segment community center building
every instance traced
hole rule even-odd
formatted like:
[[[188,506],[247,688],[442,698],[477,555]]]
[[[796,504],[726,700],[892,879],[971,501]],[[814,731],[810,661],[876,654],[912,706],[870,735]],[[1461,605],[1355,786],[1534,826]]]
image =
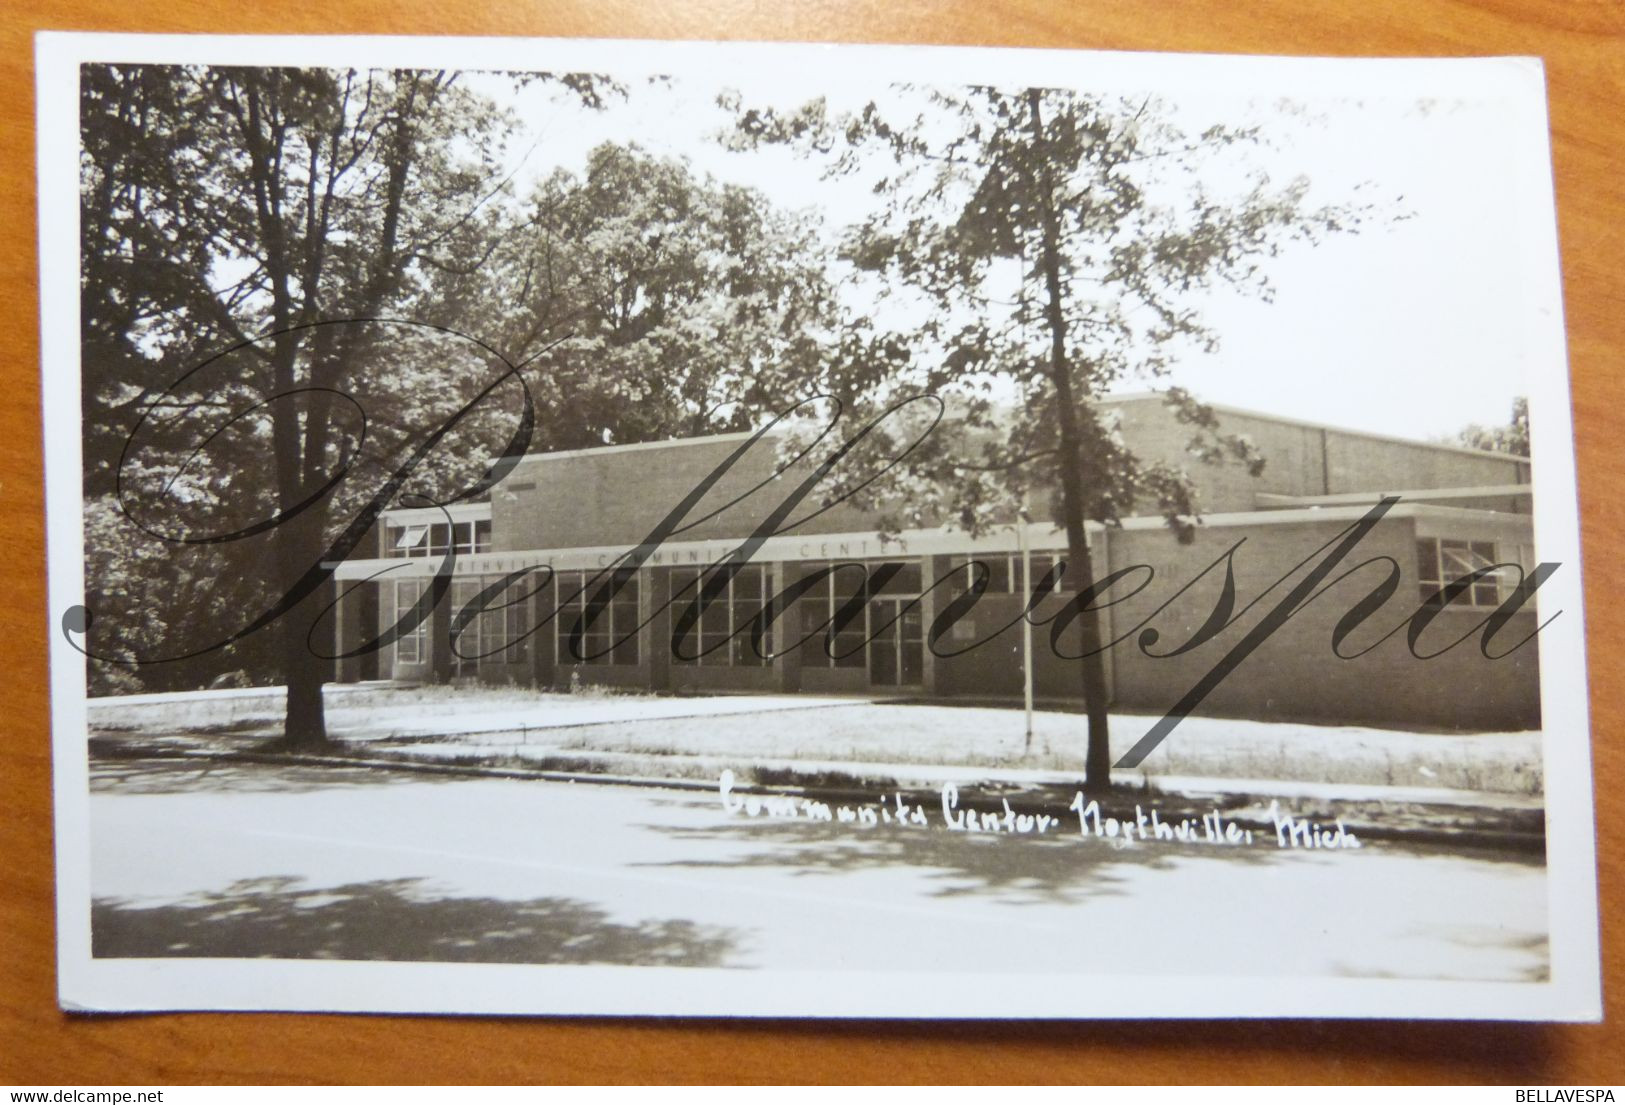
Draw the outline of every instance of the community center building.
[[[590,682],[667,693],[772,692],[995,699],[1020,697],[1024,680],[1022,538],[1031,552],[1031,584],[1045,593],[1031,611],[1033,684],[1039,699],[1076,699],[1081,692],[1078,634],[1064,612],[1079,602],[1064,571],[1065,535],[1048,519],[1009,523],[976,535],[946,525],[882,534],[878,518],[844,503],[818,513],[827,493],[818,487],[777,526],[763,524],[808,471],[783,467],[773,439],[731,434],[525,456],[484,502],[386,512],[369,553],[336,565],[339,682],[476,680],[564,687]],[[1322,426],[1216,406],[1225,433],[1245,435],[1266,461],[1262,472],[1197,462],[1186,452],[1191,432],[1155,394],[1106,401],[1126,446],[1144,462],[1164,462],[1188,470],[1202,515],[1192,540],[1182,542],[1157,514],[1088,529],[1098,593],[1108,691],[1114,709],[1164,713],[1240,645],[1387,495],[1399,499],[1206,697],[1195,712],[1262,719],[1497,729],[1539,726],[1536,597],[1499,624],[1485,625],[1535,563],[1528,458]],[[431,615],[397,634],[387,632],[422,601],[450,549],[454,576]],[[1453,580],[1478,572],[1443,608],[1425,602]],[[950,618],[948,608],[975,584],[986,588]],[[752,540],[745,565],[721,574],[710,568],[739,556]],[[1360,600],[1389,591],[1375,610]],[[650,540],[676,511],[670,534]]]

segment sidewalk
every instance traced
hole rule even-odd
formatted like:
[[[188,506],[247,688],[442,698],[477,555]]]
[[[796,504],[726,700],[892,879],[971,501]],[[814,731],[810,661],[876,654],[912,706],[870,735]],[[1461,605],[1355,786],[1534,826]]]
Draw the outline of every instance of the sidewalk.
[[[869,696],[753,695],[685,696],[574,694],[550,694],[502,688],[403,687],[385,682],[328,685],[323,688],[330,735],[336,739],[365,740],[404,736],[436,737],[512,733],[590,725],[780,711],[863,704],[876,701]],[[161,693],[90,699],[88,704],[93,728],[111,722],[122,728],[251,726],[255,721],[273,727],[284,711],[285,688],[273,687]]]

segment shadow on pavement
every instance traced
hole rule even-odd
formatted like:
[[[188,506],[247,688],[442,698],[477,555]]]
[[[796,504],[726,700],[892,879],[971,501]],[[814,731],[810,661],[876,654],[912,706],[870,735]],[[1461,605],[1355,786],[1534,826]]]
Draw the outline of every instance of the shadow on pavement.
[[[1145,841],[1126,847],[1107,839],[1078,837],[1074,820],[1069,830],[1053,830],[1044,836],[946,831],[937,826],[913,827],[885,824],[862,828],[849,824],[794,820],[743,818],[715,827],[647,826],[667,837],[693,843],[693,853],[708,858],[678,860],[649,866],[693,868],[784,869],[799,876],[856,872],[867,868],[917,872],[935,885],[932,897],[995,896],[1007,903],[1073,904],[1096,896],[1133,893],[1139,876],[1148,870],[1167,870],[1182,862],[1222,862],[1239,866],[1280,862],[1276,848],[1197,846]]]
[[[97,899],[92,908],[93,955],[102,958],[255,958],[719,967],[735,944],[735,935],[725,928],[677,920],[647,920],[632,924],[612,922],[603,911],[573,899],[551,897],[517,901],[488,898],[436,898],[422,893],[415,878],[381,880],[330,887],[301,887],[299,878],[279,877],[237,881],[223,890],[174,903],[146,906],[113,899]]]
[[[920,894],[938,899],[969,897],[1011,906],[1079,905],[1105,897],[1157,900],[1157,884],[1196,875],[1207,890],[1245,868],[1260,870],[1266,880],[1294,878],[1304,864],[1360,864],[1372,853],[1280,850],[1271,839],[1248,846],[1183,845],[1149,840],[1124,847],[1094,836],[1039,837],[880,825],[861,830],[850,824],[742,818],[716,827],[660,828],[663,833],[692,844],[696,857],[646,865],[672,868],[763,870],[808,877],[875,870],[903,879],[920,879]],[[1506,931],[1492,922],[1473,923],[1473,908],[1464,905],[1458,925],[1416,922],[1400,935],[1471,953],[1500,953],[1505,973],[1484,975],[1476,968],[1458,976],[1449,962],[1434,964],[1440,973],[1394,972],[1390,977],[1454,978],[1538,982],[1550,978],[1545,935]],[[1221,903],[1224,909],[1256,913],[1258,932],[1266,935],[1276,921],[1267,902],[1241,899]],[[1328,977],[1383,977],[1383,971],[1353,958],[1328,964]],[[1149,906],[1140,937],[1153,941],[1168,932],[1165,911]],[[1498,865],[1511,872],[1535,865],[1516,860]],[[1407,908],[1401,900],[1384,905],[1390,913]]]

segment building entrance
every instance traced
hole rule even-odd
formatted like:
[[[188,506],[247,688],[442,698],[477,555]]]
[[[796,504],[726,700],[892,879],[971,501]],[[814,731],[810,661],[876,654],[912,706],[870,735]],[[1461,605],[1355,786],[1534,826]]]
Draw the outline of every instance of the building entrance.
[[[877,687],[919,686],[923,684],[923,617],[917,600],[883,598],[870,601],[868,613],[871,636],[867,647],[870,684]],[[901,609],[911,601],[914,606],[906,610]]]
[[[805,563],[791,569],[791,579],[803,579],[815,573],[827,573],[796,601],[800,612],[799,687],[817,693],[860,693],[866,689],[923,688],[925,683],[924,616],[920,603],[922,570],[919,560]]]

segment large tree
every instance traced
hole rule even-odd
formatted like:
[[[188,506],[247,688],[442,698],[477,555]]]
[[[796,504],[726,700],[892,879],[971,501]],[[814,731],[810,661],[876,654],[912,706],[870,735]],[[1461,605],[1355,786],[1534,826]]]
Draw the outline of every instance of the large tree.
[[[520,224],[471,265],[438,274],[448,291],[440,300],[446,318],[476,329],[521,363],[547,348],[549,371],[535,382],[539,448],[564,449],[739,430],[819,373],[833,329],[834,301],[815,228],[805,219],[776,209],[762,193],[698,173],[684,161],[651,154],[635,146],[604,144],[591,151],[579,172],[560,168],[539,182],[522,204]]]
[[[1151,499],[1185,537],[1198,509],[1181,471],[1142,462],[1126,449],[1095,401],[1126,379],[1162,385],[1181,352],[1214,348],[1219,340],[1200,312],[1204,293],[1220,282],[1268,296],[1267,262],[1288,241],[1358,228],[1367,209],[1350,204],[1312,205],[1307,179],[1275,184],[1263,172],[1238,172],[1233,154],[1263,143],[1260,129],[1217,124],[1193,131],[1155,98],[1127,100],[1054,89],[895,89],[895,99],[835,118],[820,99],[788,113],[733,102],[736,147],[787,142],[822,160],[831,176],[867,174],[880,203],[846,241],[847,260],[924,300],[895,312],[918,320],[903,336],[915,352],[913,369],[870,374],[844,399],[855,410],[879,411],[921,392],[940,396],[956,430],[921,441],[894,472],[911,481],[907,498],[921,508],[978,530],[1003,516],[1030,490],[1051,492],[1052,514],[1067,536],[1067,587],[1085,597],[1096,578],[1085,528],[1090,520],[1113,524],[1138,501]],[[1087,713],[1086,788],[1108,787],[1111,763],[1102,639],[1096,610],[1078,601],[1079,687]],[[1179,388],[1167,391],[1202,457],[1261,464],[1245,441],[1223,435],[1211,413]],[[896,450],[913,431],[870,434],[877,448]]]
[[[412,491],[440,503],[478,489],[489,458],[515,441],[523,393],[502,358],[474,341],[404,322],[423,315],[424,269],[489,234],[508,121],[490,100],[444,72],[91,65],[82,77],[82,315],[87,497],[99,542],[88,558],[116,582],[118,566],[150,562],[153,541],[170,549],[169,585],[213,593],[215,618],[233,617],[235,627],[178,623],[157,656],[141,646],[140,627],[119,626],[95,608],[117,585],[89,580],[99,632],[87,634],[87,652],[140,665],[232,649],[256,651],[288,686],[285,742],[302,748],[324,745],[322,618],[331,600],[322,562],[355,543],[371,519],[354,511]],[[152,613],[115,602],[111,611],[139,619]],[[594,82],[575,78],[572,89],[592,96]]]
[[[610,144],[593,151],[580,171],[555,170],[518,198],[500,177],[499,145],[510,125],[493,104],[449,75],[110,67],[86,73],[84,198],[87,557],[97,630],[86,637],[90,654],[139,663],[93,665],[92,687],[106,694],[148,687],[191,687],[238,668],[280,675],[290,688],[285,741],[297,747],[324,743],[320,696],[332,600],[321,563],[337,559],[379,506],[452,502],[490,484],[489,461],[521,447],[568,448],[743,428],[818,371],[833,302],[812,228],[750,190],[699,176],[685,163]],[[565,93],[592,108],[617,87],[596,78],[561,78]]]

